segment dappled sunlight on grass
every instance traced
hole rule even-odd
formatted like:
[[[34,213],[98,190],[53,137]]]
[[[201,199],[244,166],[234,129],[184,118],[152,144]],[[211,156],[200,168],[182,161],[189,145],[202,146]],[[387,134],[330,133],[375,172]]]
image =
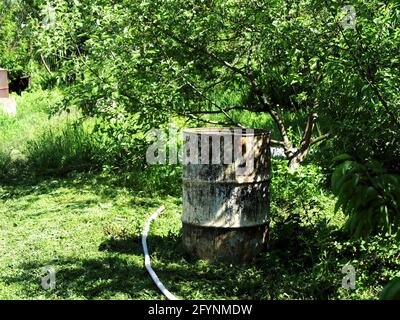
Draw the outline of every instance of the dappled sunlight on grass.
[[[167,209],[152,225],[148,240],[153,267],[168,289],[178,296],[188,299],[320,299],[351,297],[341,287],[340,266],[352,258],[351,252],[343,253],[335,247],[335,239],[342,239],[336,223],[327,223],[326,215],[332,214],[332,203],[318,204],[325,212],[310,219],[299,210],[292,215],[277,215],[272,218],[272,231],[268,250],[260,255],[252,264],[235,266],[221,264],[213,265],[206,262],[193,260],[184,252],[181,240],[181,199],[175,197],[146,195],[115,183],[100,174],[72,174],[66,179],[50,179],[28,184],[1,185],[0,190],[0,299],[12,298],[23,299],[31,298],[46,299],[157,299],[162,297],[144,269],[141,242],[141,233],[145,220],[163,203]],[[40,287],[41,268],[51,266],[56,270],[57,286],[54,291],[46,291]],[[378,290],[370,289],[357,292],[356,297],[372,298]]]

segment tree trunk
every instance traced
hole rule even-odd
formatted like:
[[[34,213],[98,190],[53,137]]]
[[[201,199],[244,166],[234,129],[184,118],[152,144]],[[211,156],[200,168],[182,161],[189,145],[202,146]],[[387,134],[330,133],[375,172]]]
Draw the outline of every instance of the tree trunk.
[[[296,152],[293,156],[288,159],[288,166],[290,170],[295,170],[300,167],[301,163],[303,162],[305,158],[308,153],[309,149],[308,149],[303,152],[304,153],[299,152],[299,153]]]

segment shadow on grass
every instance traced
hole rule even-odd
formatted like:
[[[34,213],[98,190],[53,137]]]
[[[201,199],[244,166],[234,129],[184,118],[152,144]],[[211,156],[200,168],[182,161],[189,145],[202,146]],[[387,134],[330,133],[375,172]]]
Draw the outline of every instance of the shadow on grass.
[[[0,187],[4,190],[0,195],[0,199],[11,199],[18,198],[22,196],[33,195],[38,195],[48,194],[50,195],[60,188],[86,190],[91,190],[95,189],[97,194],[112,197],[117,195],[118,191],[116,187],[117,185],[111,178],[91,173],[79,174],[75,173],[68,176],[67,179],[59,178],[39,178],[23,179],[11,182],[4,181],[0,181]]]
[[[272,231],[268,250],[260,255],[254,262],[244,266],[233,266],[221,264],[212,264],[191,259],[183,250],[180,234],[171,234],[164,236],[151,235],[147,238],[153,266],[159,277],[170,291],[179,296],[189,299],[215,299],[219,298],[248,299],[327,299],[335,296],[341,284],[342,275],[339,266],[348,261],[334,252],[332,244],[339,235],[322,219],[313,224],[304,225],[299,217],[292,216],[288,220],[275,222]],[[19,271],[2,277],[2,282],[19,284],[25,296],[36,297],[44,294],[46,298],[72,299],[76,298],[93,299],[108,299],[122,295],[126,298],[142,299],[161,298],[160,294],[147,273],[143,265],[143,256],[140,237],[129,235],[107,239],[100,243],[94,257],[62,257],[50,263],[46,261],[27,262],[18,266]],[[100,177],[86,174],[71,177],[66,180],[52,179],[36,184],[22,184],[4,187],[0,197],[7,199],[17,198],[22,195],[33,195],[50,194],[61,188],[74,188],[80,191],[87,189],[110,198],[119,194],[115,184],[106,177]],[[57,288],[53,291],[44,291],[40,286],[40,271],[42,267],[53,264],[57,272]],[[94,203],[85,199],[82,203],[69,203],[70,209],[78,209]],[[155,198],[143,199],[139,206],[155,206]]]
[[[180,258],[190,259],[188,255],[184,251],[184,250],[181,238],[181,234],[177,235],[171,234],[167,236],[148,235],[147,244],[150,254],[155,255],[165,260],[172,258],[182,259]],[[123,253],[139,255],[143,255],[142,238],[137,236],[128,236],[121,238],[111,238],[106,240],[100,244],[99,249],[101,251],[106,251],[112,253]]]
[[[31,194],[48,194],[52,189],[76,187],[85,188],[96,188],[103,197],[112,197],[116,196],[119,188],[128,188],[134,192],[141,192],[150,195],[168,195],[179,196],[181,193],[181,168],[176,169],[163,167],[159,168],[155,168],[151,167],[147,168],[121,172],[103,173],[99,170],[89,170],[84,172],[78,171],[70,171],[62,175],[39,175],[23,173],[18,172],[15,176],[7,177],[3,176],[0,171],[0,187],[7,191],[0,194],[0,198],[11,198]]]
[[[182,248],[181,235],[149,236],[148,243],[154,269],[167,288],[176,295],[188,299],[230,299],[327,299],[333,296],[340,286],[342,276],[334,260],[328,261],[323,252],[329,247],[327,239],[318,238],[320,232],[313,228],[303,227],[288,232],[283,225],[277,225],[268,250],[260,255],[253,263],[242,266],[234,266],[222,264],[210,264],[203,261],[189,259]],[[157,299],[162,297],[143,266],[143,254],[140,237],[127,236],[121,239],[108,239],[99,244],[100,258],[62,258],[49,263],[55,266],[57,273],[57,288],[53,291],[43,291],[40,286],[40,277],[31,277],[49,262],[24,263],[18,267],[24,271],[15,275],[2,278],[4,283],[19,283],[23,288],[24,294],[34,297],[44,293],[46,298],[75,299],[108,299],[122,295],[126,298],[139,299]],[[299,234],[303,237],[304,241],[299,240]]]
[[[23,271],[17,275],[3,277],[3,282],[7,284],[14,283],[18,283],[22,288],[24,295],[34,298],[39,295],[43,294],[50,299],[57,297],[63,299],[107,299],[111,298],[117,294],[122,294],[126,295],[130,298],[146,298],[146,291],[150,292],[150,295],[156,296],[157,293],[152,285],[151,280],[147,277],[145,269],[130,263],[126,259],[114,256],[103,257],[91,259],[65,258],[55,260],[50,263],[46,262],[35,262],[25,263],[19,266]],[[44,290],[41,286],[42,268],[48,265],[52,266],[56,272],[56,289],[49,291]]]
[[[294,220],[277,223],[272,231],[273,235],[266,251],[260,254],[251,264],[234,266],[223,264],[210,264],[200,260],[196,260],[185,252],[182,243],[181,235],[170,235],[166,237],[154,236],[148,236],[149,251],[156,266],[157,274],[176,291],[182,294],[191,294],[186,290],[206,292],[213,298],[226,297],[248,299],[286,299],[290,297],[298,299],[327,299],[333,296],[340,287],[342,276],[333,252],[329,253],[333,241],[332,237],[340,236],[334,229],[327,226],[325,221],[320,221],[316,226],[301,226]],[[100,244],[99,250],[115,253],[141,255],[143,251],[140,237],[129,237],[121,239],[109,239]]]

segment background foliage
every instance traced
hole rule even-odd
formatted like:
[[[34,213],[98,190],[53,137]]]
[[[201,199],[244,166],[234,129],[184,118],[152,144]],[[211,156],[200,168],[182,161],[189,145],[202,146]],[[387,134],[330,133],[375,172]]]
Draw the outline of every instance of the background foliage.
[[[35,195],[37,185],[48,193],[72,190],[65,202],[76,200],[78,207],[101,217],[104,207],[92,208],[90,200],[79,198],[74,191],[77,183],[93,189],[96,183],[84,179],[105,180],[127,197],[126,188],[140,196],[116,205],[120,211],[138,207],[131,231],[115,227],[116,211],[110,210],[107,217],[111,221],[104,235],[100,224],[94,224],[93,236],[97,242],[103,239],[112,256],[121,254],[130,238],[135,237],[152,197],[162,197],[176,209],[155,236],[173,245],[179,237],[179,211],[181,166],[147,166],[144,155],[149,143],[146,133],[154,127],[166,128],[170,123],[186,126],[242,126],[271,129],[275,146],[281,148],[289,160],[274,161],[271,189],[271,213],[272,237],[269,251],[261,256],[255,267],[231,270],[225,266],[214,268],[200,262],[194,266],[171,250],[159,261],[167,270],[178,268],[187,277],[208,274],[218,295],[199,285],[199,279],[191,283],[185,280],[175,289],[189,297],[298,298],[378,298],[385,283],[398,276],[400,185],[400,73],[400,5],[398,1],[356,0],[351,2],[356,12],[355,28],[343,28],[347,13],[342,9],[348,2],[305,0],[288,1],[232,0],[157,0],[153,1],[107,0],[5,0],[0,3],[0,66],[9,70],[12,83],[17,83],[21,77],[30,77],[30,90],[17,97],[18,113],[15,119],[0,113],[0,201],[22,214],[31,194],[36,204],[29,215],[39,226],[54,216],[35,217],[36,211],[43,211],[42,204],[54,206],[50,197]],[[137,262],[138,257],[101,257],[108,261],[96,262],[98,252],[81,238],[94,261],[82,262],[82,256],[70,256],[68,249],[59,252],[61,261],[68,255],[68,265],[79,273],[82,264],[87,263],[93,268],[109,265],[109,258],[123,271],[128,260]],[[348,262],[358,269],[358,287],[353,293],[339,289],[340,268]],[[99,297],[96,285],[86,293],[76,290],[73,273],[67,279],[73,282],[66,297]],[[13,281],[22,281],[22,288],[31,288],[32,283],[24,277],[17,276],[0,264],[8,275],[6,286],[13,289]],[[243,272],[240,283],[224,286],[227,274],[237,274]],[[394,280],[381,295],[395,297],[397,285]],[[87,220],[74,220],[67,204],[62,213],[76,222],[74,229]],[[302,165],[296,170],[289,169],[288,165],[295,156]],[[119,290],[100,283],[108,288],[104,296],[112,296]],[[122,278],[115,286],[125,293],[124,283],[129,280]],[[51,179],[65,179],[66,188],[55,183]],[[109,202],[111,191],[107,189],[101,197]],[[4,219],[19,224],[19,215]],[[282,288],[272,284],[276,277],[281,278]],[[35,268],[40,259],[36,257],[27,268]],[[32,252],[20,249],[17,254],[24,257]],[[130,276],[141,277],[140,271],[130,270]],[[105,268],[100,274],[112,282]],[[275,267],[272,276],[265,270],[269,266]],[[170,258],[179,260],[175,266],[169,265]],[[24,229],[17,229],[21,238],[25,238]],[[169,221],[175,228],[167,231]],[[271,279],[271,283],[264,283],[264,277]],[[53,250],[48,245],[46,255]]]

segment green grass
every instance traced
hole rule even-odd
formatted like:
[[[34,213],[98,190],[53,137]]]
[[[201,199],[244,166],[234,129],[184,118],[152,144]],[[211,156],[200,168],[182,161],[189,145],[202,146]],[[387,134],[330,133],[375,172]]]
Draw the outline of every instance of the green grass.
[[[98,148],[97,144],[92,134],[94,122],[90,117],[82,122],[80,113],[74,110],[53,114],[53,110],[62,102],[62,91],[39,91],[33,92],[24,92],[21,97],[15,96],[17,103],[17,114],[15,118],[0,114],[0,170],[0,179],[20,179],[20,174],[48,175],[59,176],[74,170],[88,170],[96,167],[95,159]]]
[[[4,179],[8,176],[12,175],[15,169],[19,170],[20,164],[26,160],[26,155],[25,148],[27,140],[33,139],[39,129],[48,123],[49,106],[55,103],[58,98],[58,93],[53,93],[50,95],[46,92],[41,91],[36,93],[23,93],[23,97],[15,96],[17,104],[17,117],[12,117],[0,112],[0,179]]]
[[[271,238],[266,251],[259,255],[253,263],[241,266],[214,264],[192,259],[184,252],[181,241],[181,167],[155,166],[128,171],[113,167],[95,171],[89,166],[77,172],[86,161],[90,164],[93,159],[85,155],[97,152],[91,137],[91,121],[75,128],[76,114],[64,114],[49,119],[50,110],[59,101],[60,93],[40,92],[23,94],[19,101],[19,112],[16,118],[0,117],[1,130],[0,151],[0,299],[163,299],[145,270],[140,236],[146,219],[161,205],[165,205],[167,209],[152,225],[148,240],[154,268],[162,281],[171,292],[184,299],[377,299],[382,288],[390,280],[400,275],[400,245],[399,240],[383,234],[367,240],[352,240],[341,230],[346,219],[341,212],[334,213],[335,199],[326,187],[326,176],[321,168],[311,163],[294,172],[289,172],[284,161],[273,161],[273,178],[271,186]],[[341,288],[343,266],[350,263],[356,270],[356,290],[347,290]],[[40,286],[44,266],[52,266],[56,272],[56,290],[45,290]],[[263,127],[260,119],[246,117],[248,121],[255,121],[254,126]]]
[[[27,161],[28,166],[38,175],[47,175],[60,176],[70,171],[75,170],[83,171],[97,168],[101,165],[95,163],[95,158],[98,151],[98,145],[92,134],[93,126],[91,119],[83,121],[78,121],[80,115],[76,114],[62,114],[51,119],[46,127],[41,129],[38,133],[35,138],[27,142],[26,147]]]
[[[177,296],[187,299],[308,299],[377,298],[382,287],[396,266],[396,249],[394,240],[382,239],[372,242],[375,247],[353,243],[339,245],[342,237],[337,228],[342,220],[337,218],[327,222],[332,215],[334,200],[328,196],[324,196],[312,212],[299,211],[295,214],[288,216],[288,207],[281,212],[272,211],[272,235],[268,250],[259,256],[255,262],[245,266],[213,265],[203,261],[194,261],[184,253],[181,243],[181,198],[147,193],[138,189],[134,190],[120,185],[117,178],[99,174],[83,173],[70,175],[63,179],[50,179],[37,182],[0,186],[0,299],[156,299],[163,298],[152,282],[144,267],[140,236],[145,220],[163,203],[167,209],[152,225],[148,240],[154,268],[166,287]],[[347,291],[341,288],[341,266],[348,262],[355,264],[359,277],[357,291]],[[56,290],[43,290],[40,284],[42,271],[44,266],[52,266],[56,271]],[[391,245],[394,249],[392,253],[386,251]],[[369,274],[373,267],[376,274]],[[362,260],[363,255],[370,260]]]
[[[34,138],[37,131],[48,123],[50,109],[60,102],[61,97],[61,93],[57,91],[40,91],[40,90],[33,93],[23,91],[22,96],[13,95],[17,103],[17,117],[10,117],[0,112],[0,125],[1,129],[0,134],[0,151],[4,152],[21,147],[28,140]]]
[[[144,220],[161,202],[165,202],[169,208],[159,223],[177,215],[176,199],[168,198],[157,200],[138,194],[134,195],[125,188],[117,188],[108,185],[106,180],[89,175],[82,177],[75,177],[64,180],[49,180],[33,186],[23,186],[1,188],[0,223],[1,255],[0,270],[0,299],[19,298],[142,298],[157,297],[157,292],[153,290],[151,283],[148,279],[142,266],[141,251],[139,245],[139,236]],[[57,270],[57,291],[47,292],[41,289],[39,276],[42,266],[51,265]]]

